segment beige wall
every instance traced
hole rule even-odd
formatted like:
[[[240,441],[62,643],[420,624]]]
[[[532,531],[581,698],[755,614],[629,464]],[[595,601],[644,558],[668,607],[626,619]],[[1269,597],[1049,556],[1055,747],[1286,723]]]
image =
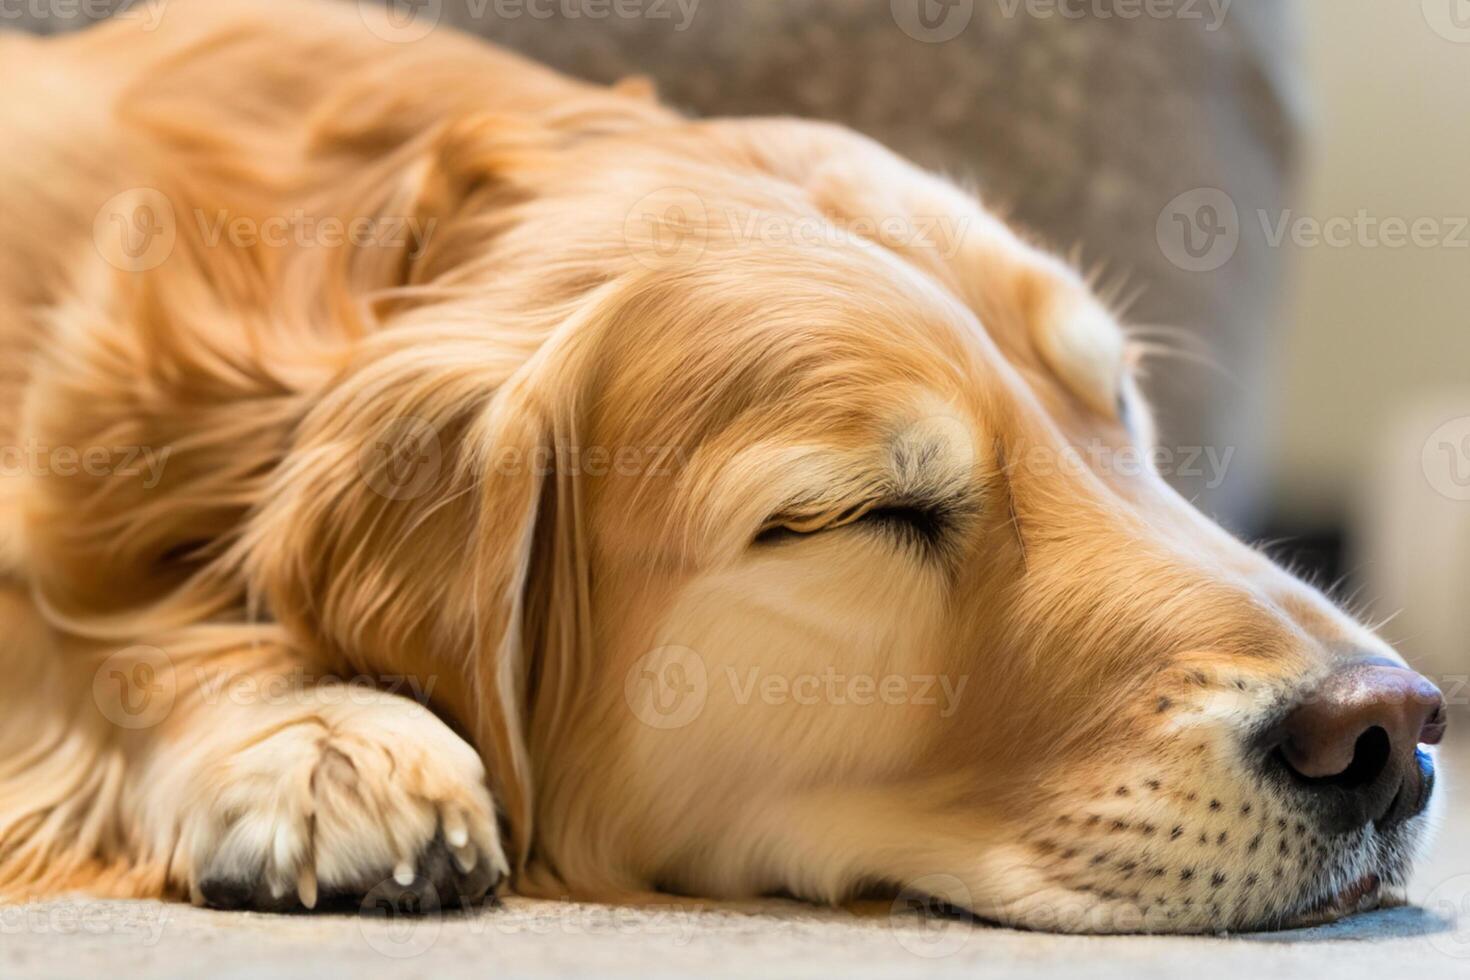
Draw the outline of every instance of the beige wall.
[[[1324,524],[1357,508],[1368,469],[1384,466],[1380,447],[1409,407],[1440,387],[1470,389],[1470,229],[1459,230],[1460,247],[1370,248],[1360,241],[1347,248],[1282,246],[1278,252],[1295,267],[1285,317],[1277,412],[1277,500],[1288,518],[1309,524]],[[1306,45],[1314,134],[1296,210],[1312,219],[1353,218],[1363,208],[1376,218],[1470,218],[1470,0],[1306,0]],[[1253,233],[1260,233],[1259,216],[1243,217]],[[1456,29],[1449,15],[1457,3],[1463,28]],[[1454,225],[1439,220],[1437,234],[1450,234]]]

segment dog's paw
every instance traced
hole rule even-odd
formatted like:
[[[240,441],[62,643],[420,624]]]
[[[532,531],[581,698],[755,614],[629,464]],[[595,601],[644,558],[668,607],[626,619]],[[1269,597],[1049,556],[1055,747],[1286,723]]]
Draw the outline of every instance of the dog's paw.
[[[194,901],[217,908],[271,911],[359,907],[366,901],[389,901],[399,908],[430,912],[479,904],[508,872],[482,764],[476,752],[429,711],[411,700],[357,691],[350,698],[368,703],[318,704],[269,726],[198,772],[192,802],[182,816],[180,844],[190,867],[189,884]]]

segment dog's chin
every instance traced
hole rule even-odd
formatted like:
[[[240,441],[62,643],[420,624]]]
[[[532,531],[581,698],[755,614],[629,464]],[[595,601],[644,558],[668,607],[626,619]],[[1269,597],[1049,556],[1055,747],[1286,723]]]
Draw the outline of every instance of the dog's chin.
[[[1380,839],[1382,851],[1388,855],[1378,869],[1365,871],[1354,876],[1340,875],[1334,883],[1301,903],[1298,910],[1260,927],[1262,931],[1308,928],[1331,924],[1358,914],[1407,904],[1406,882],[1412,869],[1412,855],[1424,847],[1423,834],[1406,829],[1402,832]],[[1421,826],[1414,830],[1422,830],[1423,820],[1414,821]]]
[[[1331,924],[1355,914],[1372,911],[1380,908],[1404,905],[1406,900],[1400,891],[1387,888],[1378,874],[1369,872],[1335,893],[1330,893],[1304,912],[1288,918],[1280,924],[1279,929],[1298,929]]]
[[[1300,902],[1301,911],[1285,914],[1264,912],[1259,922],[1247,924],[1196,922],[1187,924],[1151,919],[1147,915],[1135,920],[1121,916],[1101,902],[1089,908],[1074,908],[1070,915],[1070,923],[1045,916],[1035,919],[1028,915],[1017,917],[993,909],[956,907],[949,904],[943,896],[929,896],[931,907],[944,909],[973,918],[976,922],[1029,931],[1107,934],[1194,934],[1230,931],[1240,933],[1288,931],[1329,925],[1362,913],[1407,905],[1407,897],[1403,887],[1388,885],[1380,874],[1369,873],[1321,897]]]
[[[1307,928],[1334,923],[1361,913],[1407,905],[1407,885],[1417,858],[1426,852],[1432,843],[1433,832],[1440,822],[1436,817],[1444,804],[1444,793],[1432,794],[1425,813],[1385,833],[1371,831],[1377,863],[1350,871],[1344,870],[1335,875],[1327,886],[1302,902],[1297,910],[1273,923],[1263,924],[1262,930]]]
[[[1082,934],[1189,934],[1273,932],[1329,925],[1358,914],[1407,904],[1406,886],[1416,854],[1423,850],[1428,822],[1421,818],[1381,834],[1369,827],[1354,845],[1343,842],[1339,850],[1324,857],[1317,871],[1307,879],[1290,884],[1291,891],[1273,890],[1260,893],[1261,903],[1252,907],[1236,906],[1223,916],[1198,903],[1180,910],[1177,904],[1143,905],[1117,898],[1109,890],[1079,890],[1059,886],[1036,869],[1009,859],[991,866],[991,872],[967,880],[974,890],[958,885],[959,878],[935,874],[913,884],[919,887],[937,882],[939,890],[927,889],[918,906],[964,914],[980,923],[1031,931]],[[1005,895],[986,894],[980,882],[1004,883]]]

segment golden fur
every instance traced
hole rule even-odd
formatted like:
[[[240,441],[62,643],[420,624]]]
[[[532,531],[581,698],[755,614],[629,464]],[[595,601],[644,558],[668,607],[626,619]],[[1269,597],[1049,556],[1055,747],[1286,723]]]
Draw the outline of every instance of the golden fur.
[[[0,36],[0,127],[11,150],[0,162],[0,441],[27,461],[0,479],[0,566],[5,574],[0,795],[0,892],[13,898],[67,891],[212,900],[210,881],[253,887],[247,906],[359,896],[392,875],[407,881],[438,836],[464,874],[506,871],[522,893],[632,901],[659,889],[718,898],[780,892],[833,902],[876,888],[916,888],[1005,922],[1079,931],[1191,931],[1282,923],[1371,870],[1400,884],[1424,820],[1393,836],[1293,839],[1291,805],[1251,778],[1240,735],[1351,652],[1392,652],[1324,598],[1195,513],[1152,469],[1100,464],[1079,449],[1147,447],[1152,435],[1117,321],[1068,266],[1026,243],[965,193],[838,127],[787,120],[688,121],[659,106],[640,83],[592,88],[446,31],[408,45],[383,43],[348,4],[175,0],[153,33],[123,21],[57,40]],[[297,213],[418,230],[390,241],[240,238]]]

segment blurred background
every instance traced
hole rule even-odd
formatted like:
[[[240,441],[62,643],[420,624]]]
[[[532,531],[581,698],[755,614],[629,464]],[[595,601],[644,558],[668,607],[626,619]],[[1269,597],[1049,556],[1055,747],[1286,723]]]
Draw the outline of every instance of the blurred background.
[[[638,73],[653,78],[665,100],[696,114],[795,114],[843,121],[928,166],[977,182],[983,196],[1048,245],[1070,251],[1136,296],[1127,320],[1174,352],[1152,362],[1146,382],[1163,422],[1164,467],[1180,489],[1236,532],[1259,541],[1374,617],[1391,617],[1382,633],[1442,686],[1462,717],[1470,692],[1470,278],[1470,0],[579,0],[361,0],[392,6],[404,40],[451,24],[498,40],[581,77],[607,82]],[[166,19],[168,0],[0,0],[0,29],[67,31],[111,12]]]

